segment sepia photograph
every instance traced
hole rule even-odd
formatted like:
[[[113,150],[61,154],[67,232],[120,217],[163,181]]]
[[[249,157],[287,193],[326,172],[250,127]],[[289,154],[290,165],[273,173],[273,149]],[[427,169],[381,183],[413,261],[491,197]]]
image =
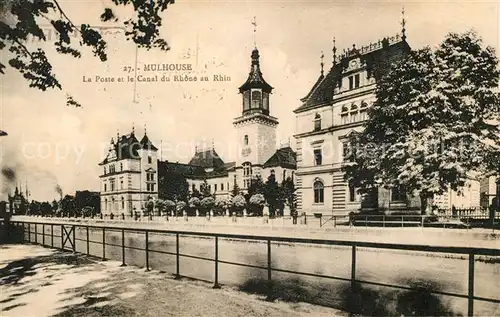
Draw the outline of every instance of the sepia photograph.
[[[0,0],[0,317],[215,316],[500,316],[500,2],[493,0],[311,0],[183,0]]]

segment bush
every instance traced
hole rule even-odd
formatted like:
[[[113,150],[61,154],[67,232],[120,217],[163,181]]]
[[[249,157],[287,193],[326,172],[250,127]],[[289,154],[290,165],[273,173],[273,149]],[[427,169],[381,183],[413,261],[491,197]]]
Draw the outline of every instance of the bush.
[[[243,211],[246,205],[246,201],[244,196],[240,195],[237,195],[233,197],[231,205],[231,211],[236,213],[239,214]]]
[[[216,216],[220,216],[225,215],[226,210],[230,208],[231,207],[231,203],[230,199],[226,198],[217,198],[215,202],[214,211],[214,215]]]
[[[200,205],[200,215],[206,215],[206,213],[210,211],[214,206],[215,205],[215,201],[214,198],[210,197],[206,197],[202,199]]]
[[[169,215],[173,215],[173,214],[176,209],[176,205],[174,201],[170,200],[165,200],[165,210],[168,216]]]
[[[188,202],[187,209],[186,207],[186,212],[188,216],[196,216],[196,210],[199,209],[200,203],[200,199],[196,197],[191,197]]]
[[[253,216],[262,216],[263,206],[264,208],[265,203],[265,199],[263,195],[261,194],[256,194],[250,197],[248,209],[248,215]]]
[[[176,204],[176,214],[179,216],[181,216],[183,212],[186,208],[186,203],[183,201],[178,201]]]

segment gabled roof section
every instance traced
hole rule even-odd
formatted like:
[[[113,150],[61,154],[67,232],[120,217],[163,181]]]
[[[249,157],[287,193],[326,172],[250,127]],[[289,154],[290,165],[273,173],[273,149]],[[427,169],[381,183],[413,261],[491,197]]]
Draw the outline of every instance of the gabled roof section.
[[[223,169],[225,164],[223,160],[219,156],[213,148],[207,150],[196,152],[192,159],[187,163],[190,165],[199,166],[204,168]]]
[[[386,39],[359,49],[353,48],[352,50],[348,50],[346,54],[341,57],[338,63],[334,64],[330,70],[322,80],[320,76],[310,91],[305,97],[300,100],[304,103],[293,112],[299,113],[323,104],[331,103],[334,98],[334,90],[338,87],[343,75],[349,64],[350,60],[356,58],[360,58],[361,62],[366,65],[368,76],[373,76],[376,81],[387,72],[392,64],[401,59],[409,53],[411,49],[406,41],[397,36],[396,38]]]
[[[143,148],[142,146],[135,136],[134,132],[130,133],[132,134],[127,135],[123,135],[118,138],[117,142],[112,142],[113,149],[116,153],[116,161],[127,159],[140,159],[139,155],[138,150]],[[107,157],[98,165],[103,165],[110,162],[110,150]]]
[[[141,146],[142,149],[156,151],[158,150],[152,143],[148,137],[146,133],[141,140],[140,142]]]
[[[256,47],[252,52],[251,59],[252,57],[251,69],[247,81],[243,85],[239,87],[239,92],[241,93],[248,90],[252,88],[261,88],[264,92],[271,93],[273,87],[267,83],[264,79],[260,70],[260,66],[259,57],[260,57],[259,52]]]
[[[159,174],[162,174],[168,172],[180,174],[188,178],[191,177],[202,177],[206,175],[204,168],[200,166],[195,166],[187,164],[180,163],[176,163],[165,161],[158,161],[158,170]]]
[[[281,167],[285,168],[296,169],[297,165],[296,156],[296,152],[292,148],[288,146],[289,147],[284,147],[279,149],[265,162],[263,166],[264,168],[271,167]]]

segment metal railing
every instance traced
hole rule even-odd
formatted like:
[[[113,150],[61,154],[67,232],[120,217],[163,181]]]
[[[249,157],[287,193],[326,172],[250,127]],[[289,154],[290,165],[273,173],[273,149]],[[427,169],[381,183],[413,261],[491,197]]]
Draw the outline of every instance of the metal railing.
[[[351,290],[358,283],[409,290],[415,290],[415,288],[399,285],[394,285],[356,279],[356,256],[358,248],[365,248],[389,250],[398,250],[468,255],[468,294],[459,294],[447,292],[435,291],[429,292],[434,294],[451,296],[468,299],[468,315],[473,316],[475,300],[496,303],[500,303],[500,299],[496,299],[474,296],[474,276],[475,268],[474,263],[477,256],[500,256],[500,249],[465,247],[435,246],[412,244],[402,244],[316,239],[295,238],[236,234],[213,233],[142,228],[129,228],[117,226],[100,226],[84,224],[54,223],[43,223],[23,221],[11,221],[10,235],[13,231],[17,242],[39,243],[45,246],[54,247],[54,238],[61,238],[61,250],[67,250],[68,242],[70,250],[90,255],[90,244],[97,244],[102,245],[102,259],[106,260],[106,246],[113,246],[121,248],[121,257],[122,265],[126,266],[126,249],[132,249],[144,251],[146,270],[150,269],[149,257],[151,253],[160,253],[175,256],[176,269],[174,275],[177,279],[185,275],[181,275],[180,258],[185,257],[214,262],[214,273],[213,288],[219,288],[219,264],[233,265],[267,270],[267,281],[272,282],[273,272],[278,272],[350,282]],[[351,270],[350,278],[287,270],[273,267],[272,256],[272,243],[283,243],[336,246],[351,247]],[[238,262],[220,260],[219,255],[219,241],[221,239],[230,239],[260,241],[267,244],[267,266],[252,265]],[[181,253],[179,249],[179,242],[181,238],[186,236],[195,237],[212,238],[214,242],[214,257],[204,257]],[[175,236],[175,252],[170,252],[150,249],[149,234],[165,234]],[[145,238],[144,249],[125,245],[125,232],[143,234]],[[121,232],[121,244],[112,244],[106,241],[106,232]],[[97,230],[102,232],[102,241],[90,240],[89,230]],[[85,230],[85,239],[76,238],[76,228]],[[86,250],[77,250],[76,241],[85,241]],[[61,235],[54,235],[54,227],[60,227]],[[50,226],[50,235],[46,234],[46,226]],[[37,229],[39,225],[43,226],[41,234]],[[31,233],[34,233],[34,241],[31,241]],[[270,285],[268,289],[270,295],[272,290]],[[42,235],[42,242],[37,238]],[[25,240],[26,232],[29,239]],[[50,239],[50,244],[45,240]]]

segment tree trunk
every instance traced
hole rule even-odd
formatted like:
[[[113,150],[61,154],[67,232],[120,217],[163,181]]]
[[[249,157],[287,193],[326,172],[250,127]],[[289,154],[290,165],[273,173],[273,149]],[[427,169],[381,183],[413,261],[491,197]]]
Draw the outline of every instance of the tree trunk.
[[[423,215],[427,215],[431,214],[432,206],[432,198],[431,196],[427,194],[422,193],[420,194],[421,208],[421,214]]]

